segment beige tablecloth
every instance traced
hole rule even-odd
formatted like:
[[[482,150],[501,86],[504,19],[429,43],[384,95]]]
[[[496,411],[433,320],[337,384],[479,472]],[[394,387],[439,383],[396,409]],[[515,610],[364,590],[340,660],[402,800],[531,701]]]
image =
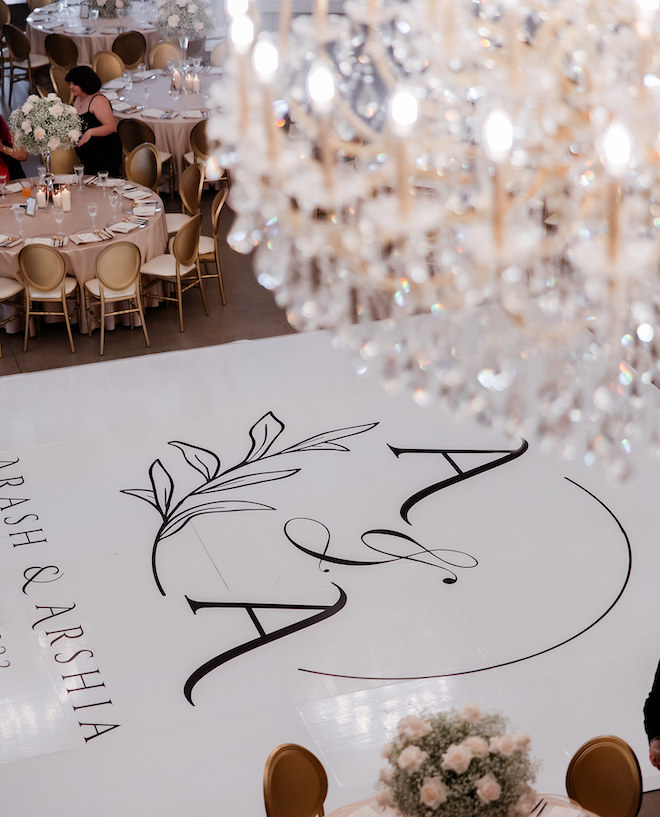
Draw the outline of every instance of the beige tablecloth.
[[[149,79],[134,82],[131,90],[113,87],[123,103],[144,107],[140,111],[114,111],[116,121],[126,118],[139,118],[148,123],[154,133],[156,145],[159,149],[170,153],[175,157],[176,176],[178,180],[182,169],[182,156],[190,150],[189,137],[194,125],[204,117],[201,113],[207,110],[211,102],[210,91],[212,83],[218,79],[219,69],[212,69],[212,74],[207,67],[200,72],[200,93],[180,93],[178,100],[173,100],[169,93],[171,77],[160,71],[148,72]],[[172,110],[178,112],[174,118],[167,119],[145,116],[144,112],[153,109],[161,111]],[[117,85],[118,81],[109,85]],[[186,113],[194,114],[189,117]],[[110,101],[116,105],[115,100]]]
[[[578,817],[598,817],[590,812],[583,810],[576,804],[565,797],[556,795],[539,795],[539,800],[532,812],[531,817]],[[399,813],[388,807],[382,808],[376,804],[376,798],[372,797],[340,808],[328,813],[325,817],[400,817]]]
[[[76,245],[70,239],[67,246],[57,248],[65,258],[67,274],[75,276],[82,290],[84,282],[96,277],[95,263],[98,252],[114,241],[126,240],[134,243],[139,247],[143,262],[167,250],[167,229],[164,209],[159,198],[160,211],[148,219],[145,226],[108,241]],[[113,212],[108,199],[97,186],[84,186],[79,190],[75,185],[68,185],[71,191],[72,209],[70,213],[66,213],[61,226],[56,225],[51,205],[47,211],[38,210],[34,217],[26,216],[22,224],[24,237],[49,236],[60,233],[67,236],[80,230],[92,227],[92,220],[87,210],[87,203],[94,200],[98,202],[98,211],[95,221],[97,228],[102,228],[113,222]],[[18,278],[18,254],[25,243],[21,243],[16,246],[0,248],[0,276]],[[3,207],[0,211],[0,234],[18,234],[19,228],[11,210]],[[22,194],[6,194],[5,203],[16,203],[24,201]],[[117,221],[124,215],[121,208],[130,206],[129,199],[122,199],[117,210]],[[81,312],[81,331],[87,332],[87,321],[85,313]],[[9,331],[16,331],[20,328],[15,320],[6,326]],[[158,198],[153,193],[150,198]],[[106,328],[112,328],[112,322]]]
[[[113,41],[121,31],[138,30],[144,35],[147,45],[147,60],[151,50],[160,39],[158,31],[153,27],[137,21],[130,16],[119,18],[101,18],[94,20],[74,18],[56,13],[41,13],[37,11],[29,15],[26,21],[26,31],[33,53],[45,54],[45,38],[50,33],[64,33],[74,41],[79,51],[78,63],[91,65],[94,56],[98,51],[111,50]],[[76,29],[77,24],[93,31],[83,32]]]

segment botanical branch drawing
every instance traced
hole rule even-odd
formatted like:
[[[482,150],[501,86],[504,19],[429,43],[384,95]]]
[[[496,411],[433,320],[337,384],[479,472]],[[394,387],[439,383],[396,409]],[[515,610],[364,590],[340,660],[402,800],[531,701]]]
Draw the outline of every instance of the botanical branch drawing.
[[[172,441],[168,444],[179,449],[188,465],[201,474],[203,480],[195,489],[177,499],[174,479],[158,458],[149,469],[151,488],[123,489],[122,493],[141,499],[156,509],[162,519],[152,546],[152,571],[156,585],[162,596],[166,595],[158,575],[157,556],[159,544],[180,531],[192,519],[203,514],[241,511],[274,510],[273,506],[250,500],[234,498],[230,493],[256,484],[289,478],[298,473],[302,468],[269,470],[262,467],[264,461],[287,455],[315,451],[332,451],[347,452],[351,450],[337,441],[372,430],[377,422],[326,431],[278,450],[271,450],[285,428],[284,424],[271,412],[267,412],[248,430],[251,443],[248,454],[238,463],[221,471],[221,458],[211,450],[180,441]]]

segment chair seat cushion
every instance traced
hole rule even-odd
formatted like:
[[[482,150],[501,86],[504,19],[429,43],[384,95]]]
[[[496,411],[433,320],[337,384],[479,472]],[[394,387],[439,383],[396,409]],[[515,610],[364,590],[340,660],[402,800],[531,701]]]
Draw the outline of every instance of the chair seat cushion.
[[[215,242],[213,238],[208,236],[200,236],[199,245],[199,256],[214,256],[215,248]]]
[[[189,151],[189,152],[184,153],[183,157],[184,163],[190,164],[194,164],[196,161],[196,157],[193,151]]]
[[[56,301],[61,299],[61,289],[59,288],[44,292],[33,287],[29,287],[29,293],[31,300],[38,301],[52,300]],[[77,287],[77,279],[69,276],[65,276],[64,283],[65,292],[67,296],[71,295]]]
[[[176,233],[182,227],[190,220],[191,216],[181,213],[166,213],[166,225],[168,234]]]
[[[16,279],[4,278],[0,278],[0,300],[4,300],[10,298],[23,291],[24,287]]]
[[[172,159],[172,155],[170,152],[164,151],[159,149],[158,151],[160,159],[162,164],[164,164],[168,162]]]
[[[30,64],[33,69],[50,64],[50,60],[47,56],[34,53],[31,53],[30,58]],[[21,69],[27,69],[28,65],[28,61],[26,60],[14,62],[14,66]]]
[[[136,295],[136,283],[122,290],[113,290],[106,287],[103,288],[103,294],[105,299],[110,301],[121,300],[129,298],[134,298]],[[95,298],[100,298],[100,281],[97,277],[85,282],[85,289],[89,291]]]
[[[141,274],[165,278],[176,278],[176,260],[174,256],[170,254],[161,254],[147,261],[141,268]],[[194,265],[182,265],[180,268],[180,274],[185,275],[192,271],[196,271],[196,266]]]

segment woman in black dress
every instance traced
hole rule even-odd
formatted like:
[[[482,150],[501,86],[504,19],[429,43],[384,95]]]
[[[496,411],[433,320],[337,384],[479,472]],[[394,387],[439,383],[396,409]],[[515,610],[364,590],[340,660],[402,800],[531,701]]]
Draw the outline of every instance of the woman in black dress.
[[[107,171],[111,177],[119,177],[121,173],[122,146],[117,131],[111,106],[107,98],[99,92],[102,85],[100,78],[89,66],[76,66],[67,73],[66,78],[74,98],[73,104],[80,117],[82,135],[75,149],[88,174],[96,174],[100,171]]]

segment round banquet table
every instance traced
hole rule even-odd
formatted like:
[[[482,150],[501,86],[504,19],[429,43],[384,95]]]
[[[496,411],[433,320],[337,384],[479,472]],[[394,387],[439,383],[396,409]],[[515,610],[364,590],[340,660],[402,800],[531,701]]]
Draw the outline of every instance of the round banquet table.
[[[539,794],[539,799],[531,813],[531,817],[570,817],[598,817],[593,813],[583,809],[576,803],[564,796],[547,794]],[[389,807],[378,807],[375,796],[364,800],[341,807],[327,814],[326,817],[372,817],[400,817],[399,813]]]
[[[65,259],[67,274],[75,276],[82,292],[84,282],[96,277],[95,263],[98,252],[116,241],[131,241],[139,247],[143,262],[166,251],[168,237],[165,214],[162,202],[158,199],[160,210],[148,218],[145,226],[117,236],[113,239],[86,244],[76,244],[69,240],[65,247],[56,247]],[[71,191],[72,211],[65,214],[61,226],[54,221],[52,204],[46,210],[38,209],[34,217],[26,216],[22,223],[24,239],[39,236],[66,235],[92,228],[92,220],[87,210],[87,204],[94,199],[98,202],[98,211],[95,221],[97,230],[112,223],[113,212],[108,199],[98,187],[84,184],[80,190],[75,184],[67,184]],[[0,276],[18,278],[18,255],[25,243],[21,242],[13,247],[0,247]],[[0,233],[16,235],[20,231],[10,208],[2,207],[0,211]],[[5,204],[24,202],[22,193],[6,193]],[[126,199],[121,199],[117,212],[117,221],[123,216],[122,207],[126,207],[131,203]],[[82,307],[80,331],[87,332],[87,317]],[[12,322],[6,327],[12,331],[19,331],[18,322]],[[61,180],[68,181],[69,177],[55,177]],[[150,191],[152,199],[159,198]]]
[[[160,70],[133,73],[133,84],[130,90],[123,88],[123,80],[118,79],[106,84],[101,91],[108,93],[116,121],[126,118],[138,118],[147,123],[154,132],[156,146],[161,150],[171,153],[175,159],[176,179],[180,177],[183,155],[190,150],[190,134],[195,124],[208,116],[210,88],[223,69],[213,67],[199,69],[200,93],[181,92],[177,101],[173,100],[169,93],[171,75]],[[158,115],[172,110],[175,114],[172,118],[161,119]]]
[[[64,33],[75,42],[79,52],[78,63],[91,65],[94,55],[101,50],[111,50],[113,41],[120,32],[131,30],[138,30],[144,35],[147,44],[146,61],[151,50],[160,39],[158,31],[151,25],[129,15],[119,18],[82,19],[70,16],[69,12],[74,11],[79,14],[78,6],[68,7],[68,11],[58,12],[58,3],[53,3],[32,12],[26,19],[26,32],[33,52],[45,55],[45,38],[50,33]]]

